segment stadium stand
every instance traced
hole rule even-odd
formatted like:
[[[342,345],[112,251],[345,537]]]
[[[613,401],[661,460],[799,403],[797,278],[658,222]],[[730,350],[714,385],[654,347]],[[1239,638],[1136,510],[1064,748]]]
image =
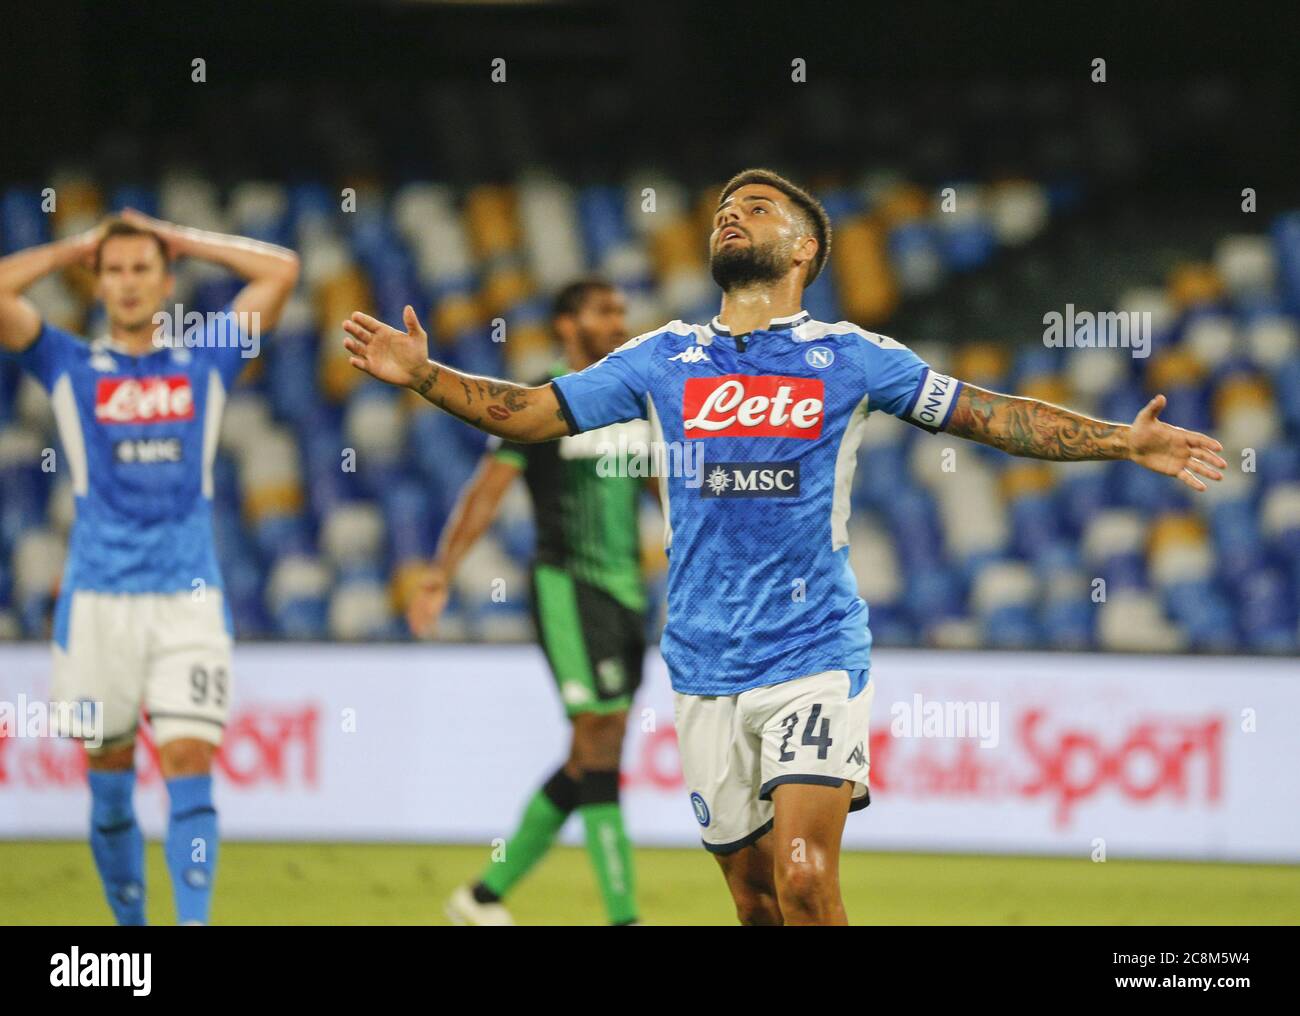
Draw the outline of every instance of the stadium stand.
[[[1043,169],[1041,181],[997,174],[936,185],[925,169],[944,154],[920,143],[909,171],[877,172],[818,191],[836,223],[832,268],[806,295],[811,313],[893,334],[940,368],[972,381],[1127,421],[1157,389],[1169,396],[1168,420],[1216,434],[1236,468],[1205,497],[1125,464],[1043,465],[918,432],[885,417],[868,426],[854,487],[853,560],[879,644],[1295,653],[1300,631],[1300,213],[1282,214],[1256,232],[1148,202],[1077,216],[1092,179],[1104,205],[1106,179],[1128,172],[1118,141],[1103,161],[1046,147],[1029,161]],[[474,430],[349,368],[337,324],[359,306],[395,321],[408,301],[423,312],[439,358],[476,372],[531,379],[555,356],[545,329],[549,296],[569,277],[594,269],[628,291],[634,331],[676,318],[706,322],[717,309],[702,245],[716,191],[650,170],[609,186],[533,170],[506,184],[358,184],[353,212],[323,183],[227,185],[177,170],[149,185],[103,190],[89,172],[57,175],[58,209],[47,216],[35,187],[9,187],[0,199],[0,247],[5,253],[76,231],[126,204],[198,227],[230,230],[288,245],[303,255],[301,287],[278,330],[247,368],[229,402],[216,469],[216,528],[228,594],[240,638],[403,639],[403,602],[484,442]],[[9,362],[0,362],[0,638],[47,638],[73,504],[67,480],[47,462],[57,440],[45,396]],[[522,489],[464,568],[441,636],[456,639],[525,639],[530,629],[523,597],[489,598],[490,577],[521,590],[533,531]],[[1152,328],[1150,351],[1049,348],[1041,315],[1071,303],[1093,311],[1141,311]],[[44,279],[30,294],[53,322],[88,335],[98,331],[86,276]],[[201,264],[180,264],[176,300],[201,312],[225,305],[235,283]],[[657,509],[647,503],[644,556],[658,592],[664,566]],[[1092,111],[1122,141],[1140,149],[1141,137]],[[1061,113],[1048,101],[1042,119]]]

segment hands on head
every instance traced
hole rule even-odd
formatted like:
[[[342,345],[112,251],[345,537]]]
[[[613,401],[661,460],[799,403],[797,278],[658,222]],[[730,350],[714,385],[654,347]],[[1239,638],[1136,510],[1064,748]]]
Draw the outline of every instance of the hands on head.
[[[156,233],[167,248],[169,260],[185,254],[182,233],[172,224],[149,216],[129,206],[118,213],[108,216],[94,226],[72,237],[68,241],[72,246],[76,263],[93,270],[96,252],[111,222],[121,221],[140,229]]]

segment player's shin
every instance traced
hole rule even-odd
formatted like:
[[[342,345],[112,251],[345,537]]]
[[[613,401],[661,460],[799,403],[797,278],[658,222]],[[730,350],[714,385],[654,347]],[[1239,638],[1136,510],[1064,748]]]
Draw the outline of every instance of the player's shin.
[[[93,856],[110,906],[118,925],[145,925],[144,874],[144,844],[133,808],[134,770],[91,770],[88,774],[92,802],[90,842]]]
[[[218,840],[217,818],[212,799],[212,779],[210,775],[191,775],[166,780],[170,801],[170,815],[165,847],[166,858],[172,881],[178,924],[208,924],[213,882],[217,860]]]
[[[497,902],[540,861],[549,850],[568,816],[578,803],[578,784],[561,768],[556,771],[528,802],[518,827],[489,866],[474,889],[476,901],[480,903]]]
[[[625,830],[619,800],[619,774],[617,770],[585,772],[581,778],[579,811],[584,821],[587,848],[611,925],[629,924],[637,920],[634,873],[631,846]]]

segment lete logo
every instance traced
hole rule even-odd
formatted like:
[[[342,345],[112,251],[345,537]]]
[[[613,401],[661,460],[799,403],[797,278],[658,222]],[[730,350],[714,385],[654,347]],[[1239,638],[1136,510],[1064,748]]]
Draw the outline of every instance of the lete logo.
[[[177,376],[116,379],[104,378],[98,381],[96,392],[96,418],[98,422],[108,424],[153,423],[187,421],[194,418],[193,392],[188,378],[182,375]]]
[[[685,382],[683,401],[684,431],[687,438],[734,436],[781,437],[812,439],[820,437],[824,413],[824,385],[820,379],[771,376],[726,375],[712,378],[688,378]]]

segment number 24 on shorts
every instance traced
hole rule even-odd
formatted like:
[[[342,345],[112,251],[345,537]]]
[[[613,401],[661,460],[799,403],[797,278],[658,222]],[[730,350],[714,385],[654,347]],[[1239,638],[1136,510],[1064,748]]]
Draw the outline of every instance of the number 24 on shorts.
[[[818,703],[811,706],[801,739],[801,745],[816,747],[818,760],[827,760],[829,747],[834,743],[830,735],[830,719],[821,717],[822,704]],[[786,732],[780,746],[779,762],[793,761],[797,754],[789,748],[789,743],[798,723],[799,715],[796,711],[781,721]],[[820,729],[817,727],[820,718]]]

